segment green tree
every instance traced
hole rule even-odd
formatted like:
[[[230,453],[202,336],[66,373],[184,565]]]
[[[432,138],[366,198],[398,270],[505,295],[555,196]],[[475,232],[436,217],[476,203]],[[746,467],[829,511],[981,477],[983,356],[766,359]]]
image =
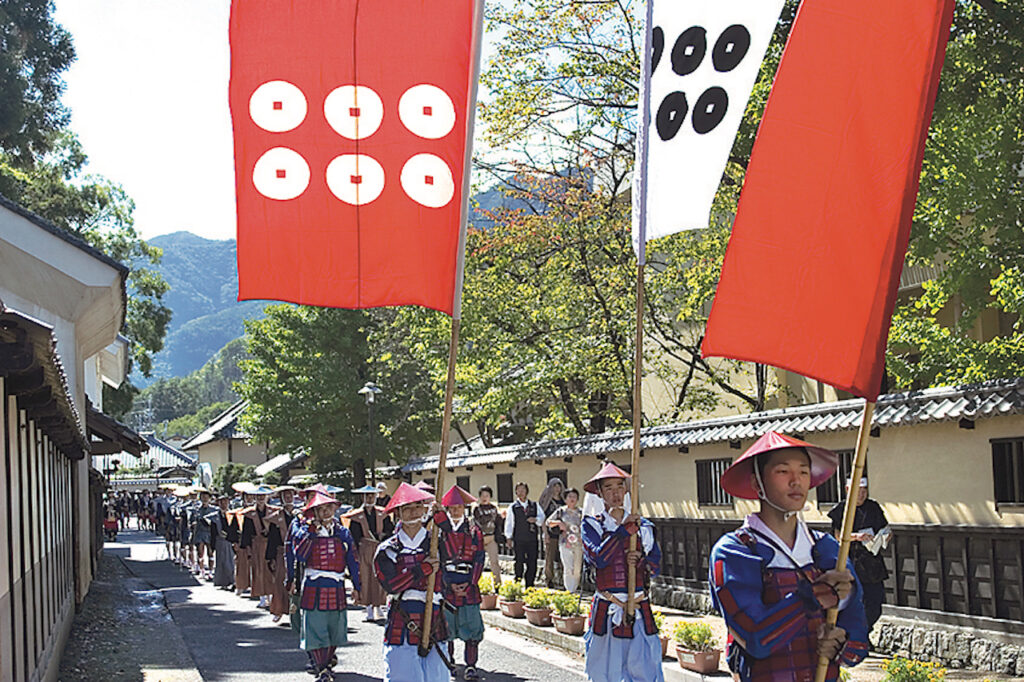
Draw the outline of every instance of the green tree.
[[[230,407],[232,403],[228,402],[216,402],[199,409],[194,413],[172,419],[164,422],[158,423],[153,426],[154,431],[162,437],[177,435],[189,437],[196,435],[204,429],[210,421]]]
[[[246,343],[250,358],[241,362],[244,378],[237,390],[250,403],[241,421],[254,439],[272,442],[278,451],[293,452],[302,449],[309,453],[308,466],[312,472],[323,475],[342,471],[337,483],[361,485],[365,480],[369,431],[366,405],[357,391],[368,381],[373,380],[384,390],[374,409],[373,451],[376,462],[404,462],[409,455],[423,453],[431,437],[436,437],[436,420],[423,416],[417,407],[430,402],[431,388],[420,368],[395,356],[388,347],[389,339],[380,338],[378,355],[372,352],[370,337],[378,322],[367,312],[324,308],[278,305],[267,307],[265,319],[246,321]]]
[[[184,377],[161,378],[138,393],[134,398],[131,409],[132,421],[141,428],[153,429],[159,432],[186,433],[198,423],[201,430],[206,421],[223,410],[214,408],[235,402],[239,397],[233,387],[242,377],[240,363],[247,355],[244,338],[238,338],[228,343],[199,369]]]
[[[898,388],[1023,374],[1024,340],[1021,329],[1024,222],[1021,216],[1024,75],[1018,67],[1024,57],[1024,6],[1005,0],[958,0],[936,111],[929,138],[908,263],[941,266],[939,277],[927,284],[924,296],[897,309],[887,358],[890,376]],[[482,77],[490,91],[480,110],[490,149],[481,165],[505,183],[514,174],[565,174],[567,169],[589,168],[611,198],[624,194],[632,168],[641,43],[638,3],[625,0],[567,4],[552,0],[528,0],[522,3],[488,5],[488,27],[498,35],[495,52]],[[722,391],[755,410],[764,406],[767,396],[764,367],[728,362],[709,365],[699,357],[700,334],[715,287],[745,171],[768,93],[799,3],[791,0],[785,5],[745,114],[715,201],[710,230],[674,235],[652,243],[647,293],[651,344],[686,368],[678,389],[678,406],[712,406]],[[1000,334],[983,338],[971,332],[980,316],[999,315]],[[944,310],[961,306],[954,325],[942,324]],[[619,221],[610,202],[606,222]]]
[[[0,148],[20,167],[31,167],[37,157],[50,150],[54,135],[68,124],[69,113],[60,100],[64,87],[62,75],[76,57],[70,34],[53,20],[53,0],[3,0],[0,4]]]
[[[926,151],[908,258],[910,264],[939,267],[935,278],[925,283],[922,297],[902,304],[895,312],[888,353],[888,369],[895,388],[912,388],[1024,375],[1024,270],[1024,87],[1024,5],[1006,0],[958,2]],[[980,318],[1000,333],[980,336],[975,328]],[[939,322],[952,316],[952,325]]]
[[[235,494],[232,488],[233,483],[244,481],[253,481],[255,477],[255,467],[249,464],[235,463],[225,463],[217,469],[212,482],[212,487],[213,491],[231,495]]]

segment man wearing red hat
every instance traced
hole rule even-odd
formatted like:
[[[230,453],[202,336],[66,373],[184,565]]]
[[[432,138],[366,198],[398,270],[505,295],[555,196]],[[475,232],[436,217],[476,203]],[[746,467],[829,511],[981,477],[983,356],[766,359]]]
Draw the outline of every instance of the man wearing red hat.
[[[609,461],[584,487],[586,491],[599,496],[604,507],[596,515],[585,515],[582,528],[585,560],[596,568],[596,590],[592,604],[589,627],[585,636],[587,679],[599,682],[662,682],[664,678],[661,663],[661,644],[648,597],[650,579],[659,572],[661,552],[654,536],[654,526],[650,521],[626,511],[625,502],[630,475]],[[636,566],[635,614],[632,622],[627,615],[629,566]],[[629,551],[631,535],[637,535],[637,551]]]
[[[736,497],[760,500],[760,512],[749,515],[741,528],[722,537],[712,549],[709,570],[713,601],[728,625],[731,637],[728,655],[730,668],[744,682],[809,682],[814,679],[819,655],[831,660],[826,680],[833,682],[839,678],[839,663],[850,667],[861,661],[868,652],[866,623],[859,585],[848,562],[847,570],[836,570],[839,544],[831,535],[811,531],[798,515],[806,503],[809,490],[833,476],[839,459],[833,452],[775,432],[767,432],[723,473],[720,483],[725,491]],[[838,626],[825,625],[825,610],[839,606]]]
[[[450,638],[448,642],[449,660],[454,663],[454,639],[461,639],[465,644],[465,680],[479,680],[476,668],[479,644],[484,634],[484,626],[480,610],[481,597],[478,582],[482,574],[486,555],[483,536],[480,530],[467,516],[466,507],[477,500],[467,492],[456,485],[446,492],[441,502],[446,511],[438,511],[434,518],[442,533],[441,554],[445,601],[455,609],[445,611]]]
[[[306,503],[303,514],[307,522],[297,525],[293,539],[295,557],[305,564],[300,603],[302,614],[301,646],[313,659],[317,682],[333,682],[332,661],[336,648],[347,643],[347,608],[344,572],[346,568],[353,585],[353,599],[359,599],[360,577],[355,545],[349,530],[333,518],[339,504],[334,498],[315,492]]]
[[[396,511],[399,520],[395,533],[378,546],[374,561],[377,576],[386,591],[394,595],[389,606],[384,642],[385,682],[449,682],[450,673],[438,650],[448,638],[446,622],[442,612],[442,583],[438,559],[430,559],[430,534],[423,520],[434,495],[402,482],[384,512],[389,514]],[[434,580],[430,638],[432,645],[427,656],[421,657],[418,652],[426,603],[426,590],[430,580]]]

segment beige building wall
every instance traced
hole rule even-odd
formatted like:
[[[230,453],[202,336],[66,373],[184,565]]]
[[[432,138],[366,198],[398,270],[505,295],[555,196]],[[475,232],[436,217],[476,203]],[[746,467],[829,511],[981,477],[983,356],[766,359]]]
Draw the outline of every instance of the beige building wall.
[[[241,439],[223,439],[209,442],[198,447],[198,463],[210,463],[215,475],[219,467],[229,462],[256,465],[262,464],[268,460],[267,448],[261,444],[251,444]]]
[[[974,429],[960,428],[957,422],[928,423],[909,426],[882,428],[878,438],[870,438],[868,456],[871,497],[881,503],[890,523],[995,526],[1024,526],[1024,507],[997,509],[994,499],[991,439],[1024,437],[1024,414],[977,420]],[[757,509],[757,501],[735,500],[731,507],[704,506],[697,503],[696,461],[701,460],[738,457],[753,441],[746,440],[735,450],[726,442],[692,446],[685,453],[676,448],[649,449],[641,460],[641,502],[644,515],[655,517],[738,520]],[[519,461],[515,467],[509,464],[473,465],[471,472],[463,466],[445,474],[445,488],[455,483],[456,477],[468,475],[473,495],[484,483],[497,490],[497,475],[511,473],[514,482],[523,481],[529,485],[532,499],[536,499],[546,482],[546,471],[560,469],[567,471],[568,485],[579,489],[602,465],[595,455],[580,455],[567,462],[562,458]],[[810,441],[837,451],[855,448],[856,431],[807,435]],[[814,491],[804,515],[808,521],[827,521],[827,508],[819,509]],[[609,454],[606,458],[620,464],[629,463],[629,452]],[[436,475],[433,471],[413,475],[413,483]]]

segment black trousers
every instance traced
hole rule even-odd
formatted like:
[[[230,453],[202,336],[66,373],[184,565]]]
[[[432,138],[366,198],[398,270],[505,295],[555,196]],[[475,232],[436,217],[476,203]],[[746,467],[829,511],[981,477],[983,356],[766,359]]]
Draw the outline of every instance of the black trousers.
[[[877,621],[880,617],[885,597],[884,583],[862,583],[863,591],[863,600],[867,624],[868,632],[870,632]]]
[[[535,537],[531,540],[519,541],[514,541],[514,572],[516,580],[524,579],[525,587],[533,587],[537,575],[538,553],[538,542]]]

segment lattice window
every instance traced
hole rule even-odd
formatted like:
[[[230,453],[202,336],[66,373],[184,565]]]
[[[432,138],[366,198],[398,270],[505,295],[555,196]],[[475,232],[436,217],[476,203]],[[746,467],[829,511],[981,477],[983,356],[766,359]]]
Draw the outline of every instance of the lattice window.
[[[696,460],[696,465],[698,496],[698,503],[702,506],[733,506],[733,497],[725,492],[718,483],[722,474],[732,462],[732,458],[721,458],[709,460]]]

